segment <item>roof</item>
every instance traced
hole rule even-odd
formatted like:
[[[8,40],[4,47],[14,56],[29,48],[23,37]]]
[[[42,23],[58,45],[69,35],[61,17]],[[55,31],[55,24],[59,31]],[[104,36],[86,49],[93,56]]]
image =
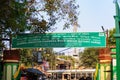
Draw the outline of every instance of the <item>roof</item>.
[[[91,72],[95,72],[95,69],[87,69],[77,70],[73,69],[75,70],[49,70],[46,72],[51,73],[61,73],[65,72],[63,73],[75,72],[84,72],[82,73]]]

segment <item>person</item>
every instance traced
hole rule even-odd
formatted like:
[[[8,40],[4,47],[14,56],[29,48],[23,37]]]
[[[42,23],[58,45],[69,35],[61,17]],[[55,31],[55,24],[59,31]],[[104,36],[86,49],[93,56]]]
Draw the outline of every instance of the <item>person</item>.
[[[79,80],[86,80],[86,77],[82,76]]]
[[[85,74],[78,80],[86,80],[86,75]]]
[[[70,80],[70,75],[68,73],[67,78],[67,80]]]
[[[85,79],[88,80],[92,80],[91,74],[88,74],[87,78]]]
[[[42,76],[39,76],[38,80],[42,80]]]
[[[78,80],[84,80],[84,77],[82,77]]]
[[[91,80],[93,79],[89,76],[85,79],[87,80]]]

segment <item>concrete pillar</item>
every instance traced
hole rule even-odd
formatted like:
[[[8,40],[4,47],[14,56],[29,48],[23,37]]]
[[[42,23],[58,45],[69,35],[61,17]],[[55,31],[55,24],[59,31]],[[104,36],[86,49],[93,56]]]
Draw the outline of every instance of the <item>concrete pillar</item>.
[[[113,78],[110,80],[117,80],[117,73],[116,69],[117,71],[116,66],[116,47],[114,46],[111,47],[111,51],[112,63],[111,70],[112,74],[111,78]]]
[[[17,50],[5,50],[3,53],[3,63],[4,61],[3,70],[3,80],[14,80],[13,77],[14,74],[17,69],[19,64],[18,63],[20,58],[19,51]]]
[[[110,49],[108,48],[102,48],[104,49],[100,49],[99,56],[100,72],[100,80],[111,80],[111,59],[112,59],[110,55]]]

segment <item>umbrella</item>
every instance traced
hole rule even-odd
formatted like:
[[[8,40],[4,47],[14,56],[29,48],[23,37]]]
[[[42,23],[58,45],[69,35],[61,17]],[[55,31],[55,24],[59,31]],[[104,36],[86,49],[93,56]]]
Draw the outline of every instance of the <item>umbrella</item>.
[[[31,68],[29,68],[24,71],[28,72],[40,75],[45,75],[45,74],[37,69]]]

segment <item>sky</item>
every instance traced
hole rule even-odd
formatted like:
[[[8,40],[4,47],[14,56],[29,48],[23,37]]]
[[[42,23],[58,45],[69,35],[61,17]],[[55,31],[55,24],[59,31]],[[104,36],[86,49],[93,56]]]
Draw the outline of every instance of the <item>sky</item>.
[[[98,31],[102,31],[101,25],[102,26],[103,26],[105,30],[108,29],[108,30],[115,27],[115,21],[113,17],[114,15],[115,17],[115,3],[114,5],[113,0],[77,0],[79,4],[80,8],[79,23],[81,27],[80,26],[80,31],[86,31],[84,32],[89,31],[87,32],[92,31],[90,32]]]
[[[77,4],[79,5],[79,9],[77,9],[81,12],[80,13],[78,17],[78,22],[80,26],[80,28],[77,28],[77,32],[101,32],[103,31],[101,27],[102,25],[106,31],[107,29],[109,30],[115,27],[115,22],[114,17],[116,13],[115,12],[115,3],[114,5],[113,0],[77,0]],[[57,25],[61,27],[57,27],[59,28],[54,32],[62,33],[60,32],[73,32],[73,29],[71,28],[66,30],[62,30],[61,26],[62,28],[61,24],[59,24]],[[54,50],[59,52],[60,51],[65,49],[63,48],[54,48]]]

